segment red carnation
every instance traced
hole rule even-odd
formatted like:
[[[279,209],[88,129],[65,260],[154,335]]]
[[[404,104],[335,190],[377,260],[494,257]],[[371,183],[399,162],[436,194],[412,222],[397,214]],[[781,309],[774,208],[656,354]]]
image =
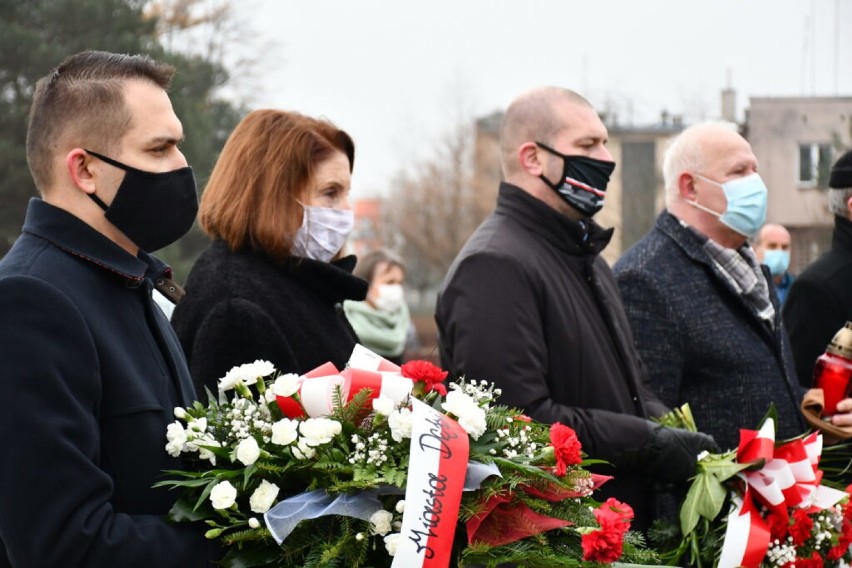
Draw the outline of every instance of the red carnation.
[[[447,393],[446,387],[442,384],[449,372],[441,370],[441,369],[428,361],[422,360],[414,360],[403,364],[401,368],[401,375],[415,382],[423,382],[424,384],[426,393],[435,391],[444,397]]]
[[[822,558],[818,552],[812,552],[810,557],[806,558],[796,558],[794,564],[796,568],[824,568],[824,563]]]
[[[623,538],[630,525],[630,521],[633,517],[632,507],[611,498],[594,511],[595,518],[598,522],[600,529],[582,535],[581,542],[584,556],[584,560],[608,564],[613,562],[621,556],[623,551]]]
[[[765,519],[770,532],[770,538],[773,540],[784,540],[786,537],[789,524],[789,518],[785,515],[773,510],[770,510]]]
[[[789,529],[789,533],[793,540],[793,545],[798,547],[805,543],[811,535],[814,522],[805,509],[798,508],[793,512],[793,521],[792,525]]]
[[[550,439],[554,450],[556,461],[556,476],[564,476],[567,470],[567,466],[581,463],[582,459],[581,450],[582,448],[575,431],[569,427],[557,422],[552,425],[550,429]]]
[[[601,514],[614,514],[620,521],[628,523],[634,519],[634,512],[631,506],[625,503],[623,503],[614,498],[610,497],[601,505],[596,513],[596,519],[598,516],[598,511]]]
[[[583,553],[583,559],[587,561],[610,564],[616,561],[622,554],[623,547],[622,538],[622,533],[612,530],[598,530],[582,535],[581,542]]]

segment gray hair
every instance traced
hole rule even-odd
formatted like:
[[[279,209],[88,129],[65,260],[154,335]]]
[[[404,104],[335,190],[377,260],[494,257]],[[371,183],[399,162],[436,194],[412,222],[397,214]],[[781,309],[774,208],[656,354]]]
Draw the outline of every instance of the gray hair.
[[[830,188],[828,191],[828,202],[829,210],[835,215],[848,219],[850,218],[849,209],[847,203],[851,196],[852,198],[852,187],[848,188]]]
[[[692,172],[701,173],[705,165],[702,144],[702,139],[706,134],[714,132],[739,132],[736,124],[731,122],[718,120],[701,122],[687,128],[670,141],[664,156],[662,169],[667,206],[674,203],[679,197],[678,179],[682,172]]]

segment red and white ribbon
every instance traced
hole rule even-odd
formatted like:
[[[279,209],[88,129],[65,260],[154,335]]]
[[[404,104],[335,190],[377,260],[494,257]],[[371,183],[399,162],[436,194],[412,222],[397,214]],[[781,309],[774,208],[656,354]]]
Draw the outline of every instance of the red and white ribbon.
[[[759,567],[768,549],[770,538],[768,526],[759,514],[747,489],[744,497],[735,499],[736,509],[727,519],[727,528],[721,553],[718,568],[734,568],[742,566],[748,568],[755,568]]]
[[[320,366],[303,375],[298,393],[298,400],[294,397],[276,397],[278,405],[284,415],[290,418],[327,416],[332,412],[335,391],[339,389],[343,400],[350,401],[357,393],[366,388],[371,389],[370,400],[382,397],[391,398],[396,405],[406,398],[412,390],[413,382],[400,374],[400,367],[372,352],[360,345],[356,346],[345,369],[341,372],[330,362]]]
[[[728,518],[728,525],[718,568],[731,568],[741,566],[748,568],[757,568],[765,556],[769,545],[769,531],[767,523],[757,512],[759,503],[775,514],[787,519],[791,508],[813,506],[824,509],[832,506],[846,496],[845,492],[820,485],[822,472],[817,468],[822,449],[822,436],[816,432],[802,439],[796,439],[776,447],[774,423],[769,417],[759,431],[740,430],[740,444],[737,451],[737,461],[741,463],[752,463],[762,459],[766,462],[760,470],[738,475],[745,481],[746,488],[742,499],[736,499],[737,507]]]
[[[395,556],[392,564],[392,568],[445,568],[449,565],[469,455],[469,440],[467,432],[455,421],[421,401],[412,399],[412,432],[404,514]]]

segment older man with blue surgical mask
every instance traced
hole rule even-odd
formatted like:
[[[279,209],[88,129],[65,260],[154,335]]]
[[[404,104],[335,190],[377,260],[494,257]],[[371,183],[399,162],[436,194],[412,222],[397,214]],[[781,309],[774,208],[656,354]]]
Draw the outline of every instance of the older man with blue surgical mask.
[[[708,122],[691,126],[675,138],[665,154],[663,172],[667,202],[652,231],[624,254],[614,268],[638,349],[648,369],[652,386],[666,405],[674,406],[690,402],[697,425],[716,439],[724,448],[736,448],[740,428],[755,428],[773,403],[777,409],[779,440],[803,433],[806,427],[798,406],[805,391],[796,378],[789,341],[780,316],[780,306],[765,272],[748,242],[764,224],[769,191],[758,173],[758,162],[748,142],[739,134],[734,123]]]

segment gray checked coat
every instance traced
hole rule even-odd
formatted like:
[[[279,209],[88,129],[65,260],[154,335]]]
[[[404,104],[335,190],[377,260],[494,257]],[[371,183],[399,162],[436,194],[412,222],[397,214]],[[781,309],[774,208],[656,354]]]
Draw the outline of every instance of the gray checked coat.
[[[647,368],[653,389],[668,406],[690,403],[699,430],[712,434],[722,448],[736,448],[740,428],[756,428],[772,402],[778,410],[777,439],[792,437],[805,431],[805,424],[799,410],[803,389],[796,379],[788,336],[782,322],[777,298],[770,284],[770,296],[776,311],[774,327],[758,317],[753,309],[730,286],[704,249],[700,238],[665,210],[657,219],[655,228],[621,257],[614,269],[639,352]]]

